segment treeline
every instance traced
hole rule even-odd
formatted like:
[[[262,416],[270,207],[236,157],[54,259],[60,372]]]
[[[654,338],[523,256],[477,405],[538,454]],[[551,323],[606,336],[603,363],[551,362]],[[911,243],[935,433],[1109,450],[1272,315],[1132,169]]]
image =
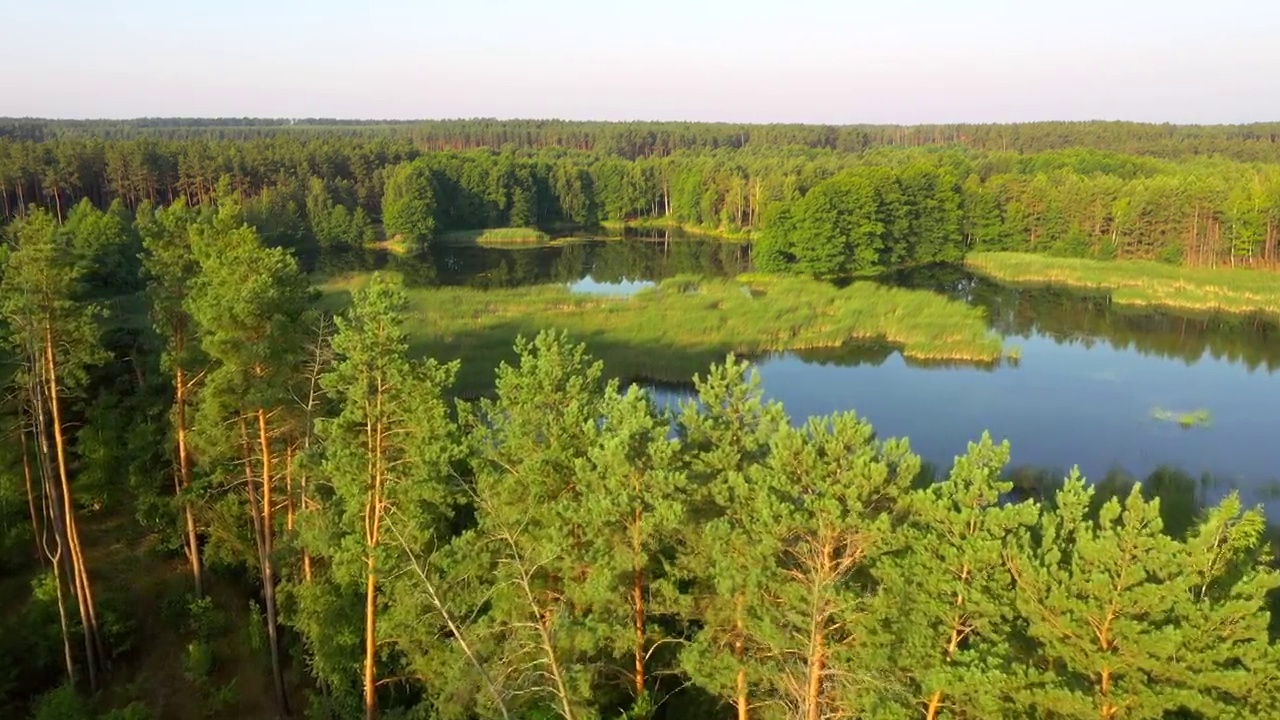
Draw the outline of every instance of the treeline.
[[[1214,154],[1244,162],[1280,162],[1280,123],[1206,126],[1112,122],[1037,122],[1010,124],[864,125],[745,124],[676,122],[580,122],[576,121],[469,119],[421,121],[241,118],[143,118],[131,120],[52,120],[33,118],[0,119],[0,136],[38,142],[71,135],[124,139],[144,136],[177,140],[208,139],[249,140],[277,134],[335,133],[408,139],[423,150],[455,150],[510,147],[520,149],[564,148],[633,158],[668,155],[682,150],[703,151],[752,147],[759,149],[794,146],[856,153],[878,147],[956,146],[984,152],[1013,152],[1025,154],[1077,147],[1175,159]]]
[[[219,577],[244,577],[254,588],[249,632],[268,666],[281,713],[305,704],[308,717],[494,717],[983,718],[1266,717],[1276,713],[1279,648],[1269,637],[1268,597],[1277,586],[1260,511],[1243,509],[1234,495],[1188,522],[1138,487],[1112,496],[1074,475],[1041,498],[1027,498],[1002,477],[1010,449],[983,437],[943,475],[932,477],[903,440],[880,440],[866,422],[847,413],[794,425],[779,405],[765,402],[746,364],[731,359],[696,381],[697,399],[665,413],[640,388],[621,389],[580,346],[552,332],[518,343],[518,362],[500,367],[494,396],[475,404],[453,404],[448,391],[459,366],[411,358],[404,329],[406,296],[396,280],[377,275],[336,319],[314,311],[312,290],[288,249],[269,246],[247,221],[246,208],[227,196],[217,208],[143,207],[119,256],[140,245],[148,324],[98,321],[116,300],[88,257],[104,247],[40,210],[9,227],[0,288],[7,366],[3,478],[5,563],[20,568],[43,562],[32,592],[5,621],[1,684],[14,700],[59,680],[87,691],[102,687],[130,647],[127,609],[107,602],[113,582],[127,586],[154,571],[135,563],[108,575],[94,560],[115,537],[90,530],[107,517],[121,517],[186,559],[192,603],[172,624],[191,676],[201,680],[219,660],[213,638],[229,619],[202,597]],[[39,703],[41,712],[71,698],[64,690]],[[220,694],[197,683],[211,709]]]
[[[323,245],[356,244],[376,234],[379,219],[395,234],[426,240],[438,231],[508,226],[587,227],[600,222],[651,221],[764,239],[769,267],[826,275],[865,272],[906,263],[953,260],[971,249],[1014,250],[1097,258],[1138,258],[1199,265],[1274,266],[1280,259],[1280,165],[1242,163],[1213,158],[1175,161],[1078,148],[1026,154],[956,148],[882,148],[859,152],[766,146],[646,155],[633,160],[608,152],[554,148],[425,152],[409,138],[375,134],[345,134],[317,128],[314,132],[283,132],[241,141],[202,138],[108,140],[73,134],[40,143],[0,139],[0,212],[8,219],[45,206],[60,220],[83,198],[104,209],[117,200],[131,210],[145,202],[162,207],[183,198],[190,207],[210,202],[222,184],[253,208],[254,223],[273,243],[291,246],[321,236]]]

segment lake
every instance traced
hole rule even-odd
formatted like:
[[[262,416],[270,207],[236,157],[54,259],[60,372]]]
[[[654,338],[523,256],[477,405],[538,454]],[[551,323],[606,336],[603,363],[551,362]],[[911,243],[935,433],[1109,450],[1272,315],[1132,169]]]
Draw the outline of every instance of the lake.
[[[912,364],[891,347],[853,346],[830,351],[782,353],[756,359],[766,396],[781,401],[794,419],[853,409],[872,423],[881,436],[907,436],[921,457],[943,468],[985,429],[1012,444],[1013,463],[1064,471],[1075,465],[1093,479],[1118,469],[1143,477],[1160,466],[1174,466],[1194,475],[1212,473],[1216,484],[1205,492],[1215,498],[1234,485],[1252,502],[1268,501],[1280,475],[1280,445],[1275,422],[1280,392],[1280,334],[1274,321],[1253,317],[1191,315],[1113,305],[1107,296],[1052,288],[1005,287],[953,266],[899,272],[876,281],[932,290],[986,309],[992,327],[1020,350],[1020,360],[993,367]],[[501,249],[466,246],[435,248],[430,259],[382,258],[422,282],[499,287],[558,282],[580,292],[629,295],[661,279],[684,273],[729,277],[750,269],[749,246],[694,239],[655,240],[577,241],[535,248]],[[1209,424],[1182,428],[1175,416],[1202,410],[1209,412]],[[668,402],[688,394],[688,388],[655,388],[656,395]],[[1157,419],[1160,410],[1176,418]]]

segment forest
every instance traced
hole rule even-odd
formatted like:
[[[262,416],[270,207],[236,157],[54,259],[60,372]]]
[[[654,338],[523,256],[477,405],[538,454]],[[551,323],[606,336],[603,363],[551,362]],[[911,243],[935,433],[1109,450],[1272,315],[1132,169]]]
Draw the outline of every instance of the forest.
[[[279,125],[2,121],[0,130],[0,214],[19,218],[33,205],[47,207],[60,222],[84,198],[103,210],[117,201],[133,212],[144,201],[161,207],[183,197],[191,207],[213,200],[222,181],[245,201],[251,223],[272,243],[306,254],[304,244],[367,240],[385,221],[387,234],[425,241],[438,232],[495,227],[588,228],[608,222],[654,222],[740,237],[758,237],[764,266],[824,277],[856,275],[910,263],[951,262],[973,250],[1021,251],[1069,257],[1147,260],[1210,267],[1274,267],[1280,235],[1280,158],[1269,126],[1207,128],[1096,123],[978,126],[941,132],[929,143],[893,142],[894,128],[858,129],[876,139],[849,148],[813,140],[825,130],[814,125],[742,127],[734,143],[730,126],[457,121],[398,125]],[[1008,145],[974,141],[1003,133],[1021,139]]]
[[[647,220],[751,239],[756,269],[811,277],[768,280],[803,306],[826,281],[1010,250],[1102,260],[1141,258],[1169,265],[1273,267],[1280,204],[1280,168],[1246,156],[1270,147],[1264,127],[1006,126],[1010,149],[984,147],[1002,126],[954,128],[931,143],[890,143],[891,129],[834,129],[836,138],[867,137],[863,148],[821,145],[810,127],[743,128],[735,145],[730,126],[459,122],[405,124],[244,121],[0,122],[4,224],[0,266],[0,716],[46,720],[251,717],[366,718],[799,718],[1074,718],[1187,720],[1280,716],[1280,646],[1271,611],[1280,582],[1265,516],[1233,494],[1202,504],[1188,491],[1198,480],[1166,468],[1139,482],[1067,474],[1030,483],[1010,463],[1010,448],[975,429],[972,445],[947,468],[923,462],[906,439],[884,438],[854,412],[799,419],[766,398],[748,361],[729,354],[696,375],[688,400],[664,406],[641,386],[618,381],[581,338],[553,328],[520,334],[483,394],[458,392],[474,365],[464,321],[421,351],[407,327],[416,319],[405,272],[377,272],[342,293],[325,292],[325,271],[370,243],[428,251],[450,231],[486,228],[575,228]],[[626,152],[618,138],[644,136],[680,147]],[[1096,135],[1124,151],[1060,148]],[[665,288],[676,295],[693,281],[677,275]],[[717,304],[752,299],[738,287]]]

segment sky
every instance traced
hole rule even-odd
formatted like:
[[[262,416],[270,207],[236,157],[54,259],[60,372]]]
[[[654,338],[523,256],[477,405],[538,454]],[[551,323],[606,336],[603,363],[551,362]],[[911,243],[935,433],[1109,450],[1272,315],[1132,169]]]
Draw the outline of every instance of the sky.
[[[1232,123],[1280,120],[1280,3],[1275,0],[646,0],[345,0],[0,0],[0,116],[85,117],[195,116],[317,117],[410,119],[471,117],[841,123],[927,123],[1097,119],[1189,123]]]

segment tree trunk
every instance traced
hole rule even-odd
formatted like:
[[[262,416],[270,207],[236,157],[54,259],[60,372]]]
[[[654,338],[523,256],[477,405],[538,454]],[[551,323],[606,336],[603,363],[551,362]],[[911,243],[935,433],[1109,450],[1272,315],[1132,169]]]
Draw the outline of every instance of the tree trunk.
[[[86,654],[86,662],[91,690],[97,691],[98,661],[98,649],[96,615],[93,605],[92,593],[80,548],[74,513],[60,412],[53,337],[51,328],[46,326],[44,355],[46,378],[59,477],[61,487],[63,519],[65,526],[66,547],[71,563],[71,584],[77,588],[76,595],[82,621]]]
[[[934,692],[929,701],[926,711],[926,720],[936,720],[941,708],[942,690]]]
[[[45,533],[41,535],[41,545],[52,565],[56,584],[56,595],[68,682],[74,686],[77,681],[71,641],[71,632],[63,589],[63,578],[73,578],[65,536],[66,526],[62,519],[62,505],[51,462],[43,394],[43,377],[31,379],[29,390],[33,411],[33,428],[43,493],[43,508],[45,512]],[[47,531],[53,528],[54,550],[49,549]],[[43,368],[41,363],[41,377]]]
[[[273,680],[278,701],[282,714],[289,715],[290,709],[284,685],[278,630],[277,609],[273,562],[272,495],[272,462],[266,410],[259,407],[257,414],[262,473],[261,481],[262,497],[262,573],[266,618],[272,665]]]
[[[33,478],[25,427],[19,427],[19,440],[25,485],[36,556],[42,567],[45,567],[45,554],[41,546],[41,527],[36,506],[36,497],[33,485]]]
[[[192,479],[191,463],[186,435],[186,408],[188,387],[184,370],[180,366],[175,368],[175,394],[176,416],[175,426],[179,464],[179,470],[182,492],[189,493],[193,484]],[[196,596],[203,597],[202,563],[200,556],[199,539],[190,497],[183,498],[186,549],[191,568]],[[178,340],[178,353],[182,351],[182,341]]]
[[[735,617],[734,655],[738,665],[735,681],[735,690],[737,714],[737,720],[748,720],[749,712],[748,684],[747,683],[746,670],[743,664],[745,660],[745,630],[742,616],[744,597],[738,596]]]
[[[364,683],[364,703],[366,720],[375,720],[377,713],[376,682],[375,678],[376,648],[376,574],[374,554],[370,552],[367,558],[367,581],[365,605],[365,634]]]
[[[811,626],[809,646],[808,671],[805,695],[806,720],[820,720],[821,716],[823,675],[825,670],[827,606],[822,597],[824,586],[831,579],[832,547],[824,542],[821,549],[820,562],[814,582],[811,612]]]
[[[634,690],[637,698],[642,697],[645,691],[645,649],[646,623],[644,592],[644,577],[641,562],[641,554],[640,531],[642,519],[642,510],[637,506],[634,516],[635,524],[632,537],[633,569],[632,601],[634,616]]]
[[[303,547],[303,574],[305,582],[310,583],[313,578],[312,559],[309,550]],[[300,503],[302,510],[306,510],[307,494],[307,481],[306,474],[304,471],[299,478],[300,486]]]

